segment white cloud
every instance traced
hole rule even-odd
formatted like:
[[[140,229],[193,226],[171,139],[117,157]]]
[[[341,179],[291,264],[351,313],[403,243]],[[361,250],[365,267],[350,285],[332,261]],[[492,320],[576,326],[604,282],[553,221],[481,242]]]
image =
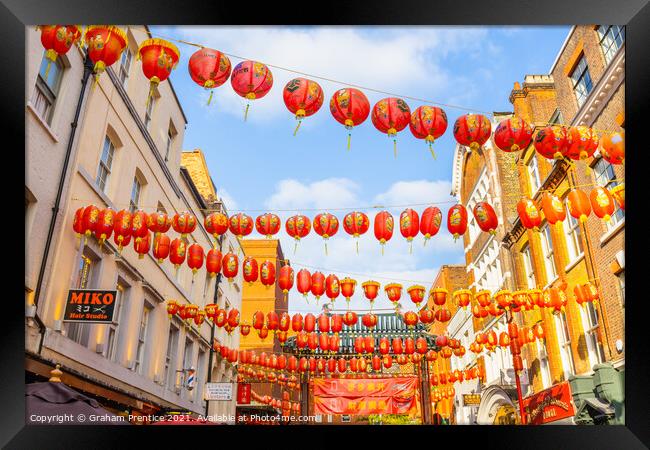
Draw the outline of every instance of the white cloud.
[[[276,187],[276,191],[265,203],[266,207],[273,210],[284,209],[325,208],[331,207],[336,204],[339,207],[349,207],[358,205],[357,191],[359,189],[357,184],[349,179],[341,178],[330,178],[317,181],[308,184],[304,184],[294,179],[287,179],[280,181]]]
[[[450,194],[451,190],[451,182],[444,180],[436,181],[417,180],[413,181],[400,181],[393,184],[387,191],[376,196],[374,201],[380,203],[388,205],[417,204],[450,202],[455,200]]]
[[[232,211],[237,209],[238,204],[234,198],[230,194],[227,190],[223,188],[219,188],[217,191],[217,197],[222,200],[223,203],[228,211]]]
[[[470,61],[480,62],[484,56],[483,50],[493,50],[486,38],[488,29],[472,27],[354,27],[190,27],[156,27],[154,31],[164,35],[175,34],[181,38],[215,48],[231,54],[340,81],[403,95],[445,102],[452,87],[456,90],[463,90],[471,85],[471,80],[454,78],[444,64],[447,55],[460,53]],[[290,79],[300,75],[277,68],[271,68],[274,78],[273,90],[263,98],[251,102],[248,121],[263,122],[279,118],[291,118],[282,101],[281,90]],[[214,104],[207,108],[208,113],[228,113],[243,118],[243,109],[246,101],[237,95],[228,83],[215,90]],[[335,90],[342,88],[341,84],[318,80],[325,91],[326,101],[322,110],[327,110],[327,102]],[[193,48],[188,47],[181,55],[180,67],[185,67]],[[387,95],[365,90],[372,104]],[[201,104],[205,106],[205,93],[197,89]],[[322,111],[309,121],[320,121],[324,115]],[[230,59],[234,66],[242,60],[234,57]]]

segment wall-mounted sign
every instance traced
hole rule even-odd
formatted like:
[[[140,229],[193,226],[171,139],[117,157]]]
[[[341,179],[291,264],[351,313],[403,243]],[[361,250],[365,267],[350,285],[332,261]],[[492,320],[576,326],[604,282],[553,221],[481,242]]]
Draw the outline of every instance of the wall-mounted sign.
[[[250,404],[251,400],[251,387],[250,383],[238,383],[237,390],[237,405],[246,405]]]
[[[523,399],[524,409],[528,418],[527,423],[538,425],[572,417],[576,414],[572,401],[572,397],[569,384],[568,382],[563,382],[559,384]]]
[[[68,294],[63,321],[65,322],[104,323],[111,323],[113,320],[117,290],[72,289],[70,289]]]
[[[229,383],[206,383],[204,391],[205,400],[228,401],[232,400],[233,387],[233,383]]]
[[[464,406],[476,406],[480,405],[481,399],[481,394],[463,394],[463,402]]]

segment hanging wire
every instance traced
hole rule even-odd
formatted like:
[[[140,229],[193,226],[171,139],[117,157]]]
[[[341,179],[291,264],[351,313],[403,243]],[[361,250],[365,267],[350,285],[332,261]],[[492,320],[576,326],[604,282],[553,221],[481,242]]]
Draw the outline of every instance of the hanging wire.
[[[386,209],[395,209],[411,207],[439,205],[452,204],[459,204],[459,200],[451,200],[447,201],[440,201],[420,203],[410,203],[390,205],[377,205],[346,207],[332,207],[310,208],[289,208],[271,209],[267,208],[251,209],[233,209],[230,213],[239,212],[285,212],[330,211],[344,211]],[[585,187],[603,187],[597,183],[585,183],[572,186],[571,189]],[[71,197],[71,201],[86,202],[96,202],[98,199],[83,199],[79,197]],[[502,194],[499,198],[520,197],[523,195],[515,192],[508,194]],[[159,205],[140,205],[140,209],[157,208]],[[537,190],[536,193],[555,192],[556,188],[551,189]],[[130,206],[128,202],[119,203],[114,201],[113,205],[118,206]],[[608,182],[617,182],[622,183],[626,180],[623,178],[609,180]],[[193,208],[200,211],[212,211],[214,208]],[[493,200],[498,198],[494,196]]]

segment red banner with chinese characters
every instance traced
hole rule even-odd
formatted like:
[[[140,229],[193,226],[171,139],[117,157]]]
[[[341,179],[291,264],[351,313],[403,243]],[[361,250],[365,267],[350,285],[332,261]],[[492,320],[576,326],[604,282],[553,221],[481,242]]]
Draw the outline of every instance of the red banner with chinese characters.
[[[314,402],[316,414],[357,415],[382,414],[413,414],[417,407],[416,393],[417,377],[399,377],[397,378],[344,379],[331,378],[327,379],[319,378],[314,380]]]
[[[245,405],[250,404],[251,400],[251,385],[248,383],[238,383],[237,388],[237,404]]]
[[[572,417],[576,414],[572,401],[572,397],[569,384],[568,382],[563,382],[538,393],[523,399],[523,403],[527,418],[527,423],[537,425],[543,424]]]

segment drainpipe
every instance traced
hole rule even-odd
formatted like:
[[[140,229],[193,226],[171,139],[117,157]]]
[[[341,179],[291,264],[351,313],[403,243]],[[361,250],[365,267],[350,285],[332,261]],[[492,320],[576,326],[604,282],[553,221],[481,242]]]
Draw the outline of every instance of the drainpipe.
[[[39,331],[41,335],[38,351],[39,356],[41,354],[45,333],[46,327],[42,320],[38,314],[38,304],[43,282],[45,270],[48,259],[57,217],[60,207],[64,184],[67,176],[68,168],[76,133],[88,81],[93,70],[93,65],[86,53],[83,63],[85,67],[81,81],[81,88],[68,140],[65,158],[58,186],[57,194],[52,213],[43,256],[40,268],[34,296],[34,305],[36,308],[35,319],[39,326]]]

